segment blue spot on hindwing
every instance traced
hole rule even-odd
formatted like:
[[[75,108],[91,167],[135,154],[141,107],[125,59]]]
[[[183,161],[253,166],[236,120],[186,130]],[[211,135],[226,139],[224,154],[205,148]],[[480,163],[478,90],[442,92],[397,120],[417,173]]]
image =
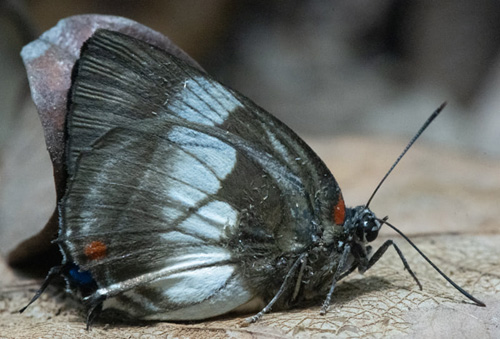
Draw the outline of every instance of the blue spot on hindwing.
[[[70,278],[71,282],[75,284],[80,286],[84,286],[89,285],[94,283],[94,279],[89,271],[83,271],[75,264],[71,264],[71,265],[68,270],[69,280]]]

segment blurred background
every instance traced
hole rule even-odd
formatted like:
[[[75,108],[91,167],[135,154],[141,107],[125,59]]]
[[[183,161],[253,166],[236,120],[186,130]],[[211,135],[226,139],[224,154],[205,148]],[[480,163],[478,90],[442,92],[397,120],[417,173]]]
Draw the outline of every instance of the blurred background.
[[[414,1],[392,0],[311,0],[305,1],[251,0],[174,0],[170,1],[82,0],[76,1],[54,0],[0,1],[0,203],[6,201],[15,206],[26,206],[26,199],[37,200],[40,212],[29,207],[0,213],[0,223],[9,223],[21,214],[27,219],[26,224],[43,224],[55,205],[54,199],[48,197],[47,192],[53,189],[50,163],[46,152],[39,121],[30,103],[26,77],[19,53],[23,46],[53,26],[61,19],[72,15],[92,13],[126,16],[165,34],[195,59],[215,78],[244,94],[286,123],[308,141],[326,140],[330,143],[343,136],[371,136],[379,138],[401,137],[400,149],[434,109],[444,101],[450,103],[444,113],[425,135],[425,142],[430,142],[468,154],[493,159],[500,159],[500,57],[500,2],[494,0]],[[358,151],[350,151],[343,154],[342,162],[348,162]],[[30,191],[22,195],[15,194],[21,186]],[[2,252],[14,244],[1,244]]]
[[[438,127],[427,134],[426,138],[477,150],[492,156],[500,156],[500,123],[498,87],[500,83],[500,2],[493,0],[417,1],[388,0],[374,1],[365,0],[333,1],[328,0],[254,1],[204,0],[161,1],[34,0],[30,1],[2,1],[0,47],[2,140],[8,136],[16,119],[12,106],[27,89],[19,52],[22,46],[67,16],[86,13],[112,14],[128,17],[165,34],[195,59],[211,74],[224,83],[240,91],[277,116],[302,135],[328,136],[357,133],[411,135],[428,114],[446,99],[450,103]]]

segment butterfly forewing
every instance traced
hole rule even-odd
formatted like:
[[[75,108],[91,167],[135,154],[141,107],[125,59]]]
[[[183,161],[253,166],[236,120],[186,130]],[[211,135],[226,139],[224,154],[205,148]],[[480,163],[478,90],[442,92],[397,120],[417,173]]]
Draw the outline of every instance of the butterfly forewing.
[[[114,127],[135,123],[139,120],[155,117],[166,117],[173,116],[191,122],[212,126],[218,126],[236,135],[242,136],[261,150],[278,158],[305,182],[305,186],[320,187],[326,192],[326,187],[337,189],[336,181],[324,164],[304,142],[284,124],[243,96],[225,87],[202,72],[190,66],[183,61],[153,46],[120,33],[99,29],[84,45],[81,57],[75,67],[67,126],[69,136],[68,147],[68,169],[71,177],[79,151],[88,147],[107,131]]]
[[[313,242],[321,223],[321,213],[332,208],[340,197],[338,186],[326,167],[303,142],[284,125],[247,99],[173,57],[149,45],[118,33],[100,30],[86,43],[74,75],[70,112],[68,119],[68,169],[70,176],[67,192],[61,204],[62,218],[59,240],[66,259],[91,273],[103,297],[113,297],[120,307],[139,317],[153,319],[199,319],[225,313],[256,297],[271,298],[279,286],[293,262]]]

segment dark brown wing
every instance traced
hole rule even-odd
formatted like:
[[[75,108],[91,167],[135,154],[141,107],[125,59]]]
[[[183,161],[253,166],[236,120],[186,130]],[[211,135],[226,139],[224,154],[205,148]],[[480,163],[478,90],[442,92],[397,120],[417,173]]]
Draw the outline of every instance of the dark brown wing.
[[[300,254],[317,238],[324,211],[331,211],[341,194],[333,177],[316,155],[287,127],[247,99],[157,48],[116,32],[98,31],[86,44],[75,72],[71,108],[68,118],[68,169],[70,176],[68,190],[61,204],[62,220],[59,240],[67,261],[75,263],[92,274],[99,287],[92,298],[117,296],[118,305],[139,317],[153,319],[198,319],[224,313],[262,294],[271,280],[278,281],[287,272],[287,264],[278,269],[277,260],[285,254]]]

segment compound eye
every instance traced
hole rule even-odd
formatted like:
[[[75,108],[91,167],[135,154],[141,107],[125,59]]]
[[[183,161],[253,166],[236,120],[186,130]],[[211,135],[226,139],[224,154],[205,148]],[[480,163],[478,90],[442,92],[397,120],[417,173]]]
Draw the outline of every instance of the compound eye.
[[[378,235],[378,229],[367,229],[365,233],[365,237],[366,241],[370,242],[376,239]]]

